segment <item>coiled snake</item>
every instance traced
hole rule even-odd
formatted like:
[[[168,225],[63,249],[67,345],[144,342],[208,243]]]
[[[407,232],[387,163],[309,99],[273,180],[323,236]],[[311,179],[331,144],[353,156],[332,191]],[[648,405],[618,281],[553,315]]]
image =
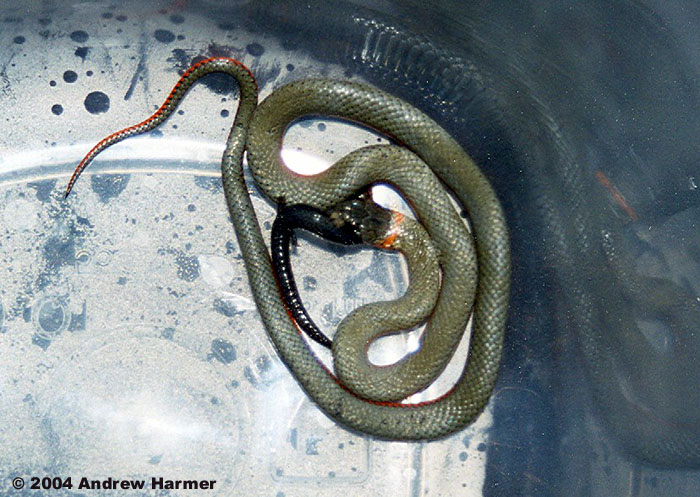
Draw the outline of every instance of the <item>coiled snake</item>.
[[[486,178],[454,139],[434,121],[409,104],[374,87],[353,82],[318,79],[301,80],[279,88],[257,107],[257,86],[250,71],[234,59],[212,58],[196,63],[185,72],[158,111],[147,120],[113,134],[98,143],[80,163],[68,185],[66,197],[80,174],[103,149],[124,139],[156,128],[173,112],[189,87],[199,78],[214,71],[233,75],[240,87],[240,102],[222,160],[222,175],[225,195],[260,316],[280,355],[308,395],[327,414],[350,429],[387,439],[402,440],[436,439],[464,428],[483,410],[492,392],[499,367],[509,295],[510,255],[507,229],[501,205]],[[361,307],[348,317],[355,321],[350,330],[337,332],[333,344],[337,356],[349,358],[342,366],[335,364],[337,376],[328,371],[312,352],[287,314],[244,180],[242,158],[247,148],[249,166],[259,187],[270,199],[288,204],[299,203],[326,210],[376,182],[391,183],[405,195],[435,245],[441,272],[441,292],[418,351],[389,367],[373,367],[365,357],[369,341],[379,335],[398,331],[391,318],[412,313],[406,302],[370,304],[371,319]],[[325,172],[309,178],[296,175],[281,165],[279,150],[285,131],[295,119],[309,114],[333,116],[358,122],[390,136],[405,147],[387,145],[364,147],[344,157]],[[434,400],[414,405],[397,402],[415,391],[426,387],[445,367],[464,330],[472,310],[473,325],[467,364],[452,390]],[[452,190],[471,221],[471,238],[439,181]],[[349,340],[339,339],[338,334],[348,334]],[[372,327],[381,320],[379,331]],[[362,335],[353,338],[354,329]]]

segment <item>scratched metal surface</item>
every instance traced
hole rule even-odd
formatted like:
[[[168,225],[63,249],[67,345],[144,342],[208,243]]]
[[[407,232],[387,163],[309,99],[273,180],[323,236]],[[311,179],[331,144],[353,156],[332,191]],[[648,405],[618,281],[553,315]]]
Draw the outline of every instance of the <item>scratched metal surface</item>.
[[[595,229],[619,235],[631,245],[631,269],[644,276],[667,277],[697,295],[699,282],[697,135],[697,32],[688,21],[698,9],[693,2],[622,1],[615,9],[605,2],[548,1],[528,3],[441,1],[432,6],[417,2],[314,0],[298,2],[181,0],[152,2],[25,2],[20,6],[0,5],[0,417],[0,495],[40,495],[9,489],[14,476],[218,480],[213,490],[170,492],[176,495],[364,495],[695,496],[700,488],[699,472],[653,468],[624,453],[596,409],[572,331],[579,322],[564,273],[586,280],[589,268],[565,267],[552,255],[555,244],[576,242],[572,226],[585,211]],[[446,440],[422,444],[377,442],[337,427],[308,401],[275,354],[255,311],[221,190],[218,166],[237,100],[228,78],[209,76],[192,90],[176,114],[157,131],[110,148],[91,166],[67,202],[60,197],[76,161],[103,135],[150,116],[194,57],[234,56],[253,69],[264,97],[277,85],[312,74],[367,80],[422,106],[455,134],[480,163],[502,197],[512,232],[514,259],[513,300],[500,379],[489,407],[472,427]],[[346,313],[363,302],[398,296],[407,283],[401,258],[385,252],[338,249],[302,236],[293,263],[311,314],[329,332]],[[294,124],[285,141],[285,160],[299,171],[315,172],[357,146],[384,140],[368,131],[322,118]],[[371,350],[373,360],[387,362],[416,346],[417,331]],[[640,322],[652,348],[666,347],[664,322]],[[267,235],[275,209],[251,187],[257,212]],[[466,355],[463,348],[429,398],[449,387]],[[540,192],[550,189],[559,217],[549,217]],[[376,193],[386,204],[407,209],[391,191],[380,189]],[[607,308],[605,288],[593,300],[603,314],[627,311]],[[416,48],[396,60],[402,42]],[[404,38],[392,31],[398,25],[410,28]],[[697,364],[687,364],[688,378],[697,373]]]

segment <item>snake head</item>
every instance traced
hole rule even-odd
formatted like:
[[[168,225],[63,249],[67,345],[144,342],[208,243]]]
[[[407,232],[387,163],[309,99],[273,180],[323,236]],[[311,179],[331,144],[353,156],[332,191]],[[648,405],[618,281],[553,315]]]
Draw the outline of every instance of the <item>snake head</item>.
[[[390,228],[392,217],[392,211],[384,208],[374,202],[369,195],[363,194],[340,203],[335,206],[330,210],[329,215],[333,223],[340,228],[349,228],[366,243],[374,244],[386,238],[386,234]]]

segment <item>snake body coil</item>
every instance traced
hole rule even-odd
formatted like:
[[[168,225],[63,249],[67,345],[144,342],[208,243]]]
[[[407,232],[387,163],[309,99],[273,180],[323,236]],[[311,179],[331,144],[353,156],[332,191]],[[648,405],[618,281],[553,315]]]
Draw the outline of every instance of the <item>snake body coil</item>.
[[[487,180],[455,140],[435,122],[408,103],[366,84],[321,79],[297,81],[278,89],[256,108],[257,89],[249,71],[232,59],[215,58],[197,63],[183,75],[160,110],[145,122],[112,135],[98,144],[80,165],[70,183],[67,194],[78,175],[101,150],[122,139],[152,129],[169,116],[192,83],[208,72],[224,72],[235,76],[241,88],[241,100],[222,160],[222,176],[226,199],[260,316],[280,355],[308,395],[323,411],[348,428],[387,439],[415,440],[439,438],[464,428],[482,411],[491,395],[499,367],[509,295],[510,259],[508,236],[502,207]],[[438,249],[442,275],[442,290],[428,327],[419,351],[387,369],[373,367],[356,353],[357,339],[334,340],[334,344],[349,343],[346,356],[354,356],[360,371],[333,376],[315,357],[287,314],[243,176],[242,155],[247,146],[250,169],[264,194],[277,201],[306,204],[325,210],[375,182],[387,182],[397,187],[407,198]],[[346,156],[321,175],[303,178],[284,168],[278,154],[284,133],[293,120],[308,114],[328,115],[360,122],[390,136],[406,147],[388,146],[365,147]],[[455,386],[440,398],[419,404],[396,403],[409,392],[423,388],[443,370],[461,336],[473,307],[473,327],[467,364]],[[470,218],[473,238],[465,237],[466,229],[450,203],[437,178],[453,191]],[[373,323],[361,315],[355,326],[361,329]],[[382,316],[410,309],[379,310]],[[392,372],[367,378],[378,369]],[[346,382],[356,382],[359,394]]]

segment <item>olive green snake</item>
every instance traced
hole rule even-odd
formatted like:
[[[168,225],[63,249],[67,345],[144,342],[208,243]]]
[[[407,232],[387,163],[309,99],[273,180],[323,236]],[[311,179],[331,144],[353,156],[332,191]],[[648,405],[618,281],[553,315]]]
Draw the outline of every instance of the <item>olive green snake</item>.
[[[240,87],[239,105],[222,159],[223,188],[256,304],[265,327],[280,356],[310,398],[329,416],[352,430],[389,440],[422,440],[440,438],[466,427],[481,413],[491,396],[499,369],[509,297],[510,255],[508,234],[503,210],[493,189],[476,164],[444,129],[413,106],[372,86],[354,82],[323,79],[302,79],[279,88],[257,106],[257,85],[249,70],[233,59],[214,58],[195,63],[183,75],[159,110],[149,119],[111,135],[98,143],[80,163],[69,183],[66,197],[80,174],[101,150],[124,139],[157,127],[173,112],[189,87],[201,77],[214,71],[233,75]],[[362,307],[348,317],[356,321],[349,331],[337,332],[352,337],[346,340],[335,337],[334,355],[351,358],[334,375],[316,357],[288,315],[280,296],[270,259],[244,179],[243,156],[246,149],[249,167],[259,188],[275,202],[308,204],[325,211],[371,184],[381,182],[393,185],[406,197],[436,247],[440,271],[440,293],[418,350],[390,367],[375,367],[365,358],[369,342],[380,335],[399,331],[389,318],[410,313],[407,302],[379,303],[379,316],[388,319],[375,330],[376,318],[362,317]],[[322,174],[306,177],[292,173],[281,163],[280,148],[285,131],[295,119],[308,115],[324,115],[357,122],[387,135],[404,146],[378,145],[361,148],[347,155]],[[400,403],[401,399],[429,385],[444,369],[461,338],[470,316],[473,320],[467,363],[455,385],[439,398],[416,404]],[[471,236],[453,207],[441,182],[453,192],[470,220]]]

